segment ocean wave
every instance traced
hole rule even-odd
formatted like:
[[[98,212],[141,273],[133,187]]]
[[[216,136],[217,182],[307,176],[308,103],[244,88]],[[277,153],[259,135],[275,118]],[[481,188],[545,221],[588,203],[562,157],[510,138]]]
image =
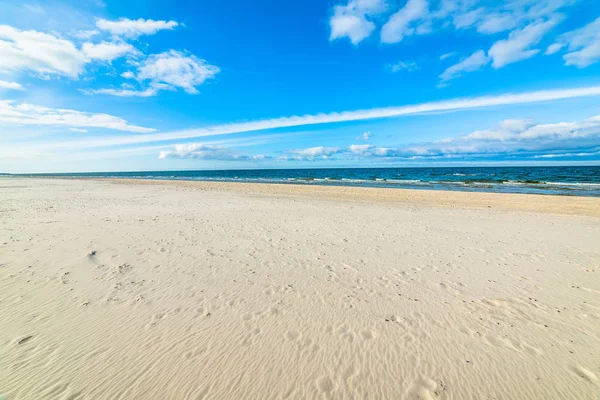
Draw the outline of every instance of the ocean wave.
[[[368,180],[360,179],[342,178],[341,180],[342,182],[355,183],[365,183],[369,182]]]
[[[600,183],[579,182],[543,182],[548,185],[565,186],[585,187],[596,188],[600,188]]]
[[[309,169],[225,171],[163,171],[86,173],[60,174],[55,176],[115,178],[167,180],[180,180],[220,182],[267,183],[281,184],[357,186],[388,188],[405,188],[443,190],[499,192],[510,193],[529,193],[595,196],[600,197],[600,167],[574,168],[510,167],[512,168],[469,168],[454,169],[436,168],[415,168],[399,169],[385,168]],[[46,176],[54,174],[41,174]]]
[[[416,179],[400,179],[402,180],[394,179],[389,179],[385,181],[393,184],[410,185],[425,185],[430,183],[432,182],[423,181]]]

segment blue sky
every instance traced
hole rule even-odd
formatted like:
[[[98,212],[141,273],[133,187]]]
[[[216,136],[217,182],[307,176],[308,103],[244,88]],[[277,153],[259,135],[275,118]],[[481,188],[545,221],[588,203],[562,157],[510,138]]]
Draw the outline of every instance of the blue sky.
[[[124,1],[105,0],[55,1],[0,0],[0,172],[44,172],[245,168],[569,164],[600,164],[600,3],[593,0],[508,0],[504,1],[456,0],[224,1]]]

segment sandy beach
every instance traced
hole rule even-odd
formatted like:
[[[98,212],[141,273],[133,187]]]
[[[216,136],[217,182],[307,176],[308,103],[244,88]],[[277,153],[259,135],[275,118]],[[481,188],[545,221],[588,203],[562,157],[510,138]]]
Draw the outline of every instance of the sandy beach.
[[[1,178],[0,189],[0,399],[363,399],[600,399],[600,198],[229,183]]]

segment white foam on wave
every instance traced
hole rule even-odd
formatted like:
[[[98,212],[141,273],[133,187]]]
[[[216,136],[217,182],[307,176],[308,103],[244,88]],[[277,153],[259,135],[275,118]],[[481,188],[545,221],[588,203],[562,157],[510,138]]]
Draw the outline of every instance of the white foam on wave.
[[[596,188],[600,188],[600,183],[579,182],[545,182],[543,183],[547,185],[562,186],[566,186],[585,187]]]
[[[408,179],[404,180],[400,179],[401,180],[395,179],[388,179],[387,182],[395,184],[399,184],[418,185],[425,185],[430,183],[419,180],[413,179]]]

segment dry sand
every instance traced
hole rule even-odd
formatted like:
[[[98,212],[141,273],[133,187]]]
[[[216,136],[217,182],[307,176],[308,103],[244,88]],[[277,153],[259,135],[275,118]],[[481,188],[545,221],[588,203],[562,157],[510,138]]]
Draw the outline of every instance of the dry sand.
[[[408,399],[598,399],[600,395],[600,199],[277,185],[92,181],[0,178],[0,399],[30,399]]]

